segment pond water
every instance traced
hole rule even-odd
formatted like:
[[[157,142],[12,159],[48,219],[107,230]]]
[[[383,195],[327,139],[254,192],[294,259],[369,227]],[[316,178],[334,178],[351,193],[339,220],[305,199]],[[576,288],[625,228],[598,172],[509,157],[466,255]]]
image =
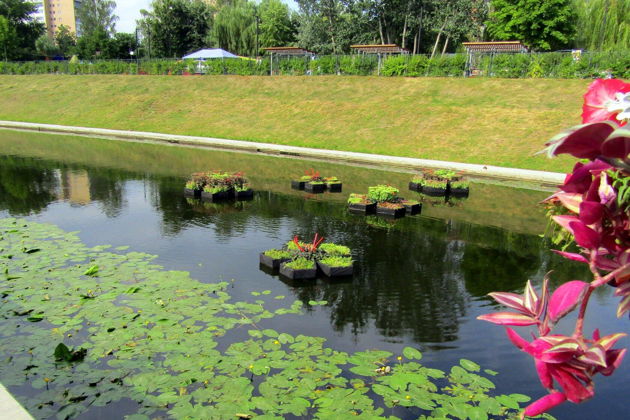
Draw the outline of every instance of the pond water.
[[[519,352],[508,342],[502,328],[475,320],[476,316],[496,309],[486,294],[492,291],[520,291],[528,278],[538,284],[550,269],[554,285],[572,279],[589,278],[581,266],[557,257],[540,237],[547,223],[538,204],[549,192],[473,182],[469,199],[456,200],[433,199],[426,202],[421,215],[394,220],[348,214],[345,203],[349,192],[365,193],[369,185],[384,183],[399,187],[406,198],[417,198],[419,194],[405,190],[410,174],[283,158],[95,139],[0,131],[0,217],[17,216],[57,225],[67,231],[77,231],[86,245],[130,246],[130,250],[159,255],[156,262],[168,269],[185,270],[200,282],[230,281],[229,293],[237,300],[250,298],[253,290],[268,290],[304,301],[327,300],[324,306],[308,306],[307,314],[269,321],[278,331],[324,337],[331,348],[350,352],[376,348],[399,353],[405,345],[421,349],[425,366],[447,369],[464,357],[501,373],[493,379],[500,393],[523,393],[536,398],[543,395],[529,356]],[[317,232],[333,242],[349,246],[357,262],[353,278],[335,282],[324,278],[308,282],[291,282],[259,268],[258,256],[261,251],[280,246],[295,235],[308,240]],[[212,169],[243,170],[256,191],[253,201],[205,204],[184,198],[182,185],[190,172]],[[581,405],[566,404],[551,413],[560,419],[627,418],[626,384],[630,368],[627,360],[611,378],[597,378],[595,399]],[[616,303],[611,290],[602,290],[592,302],[587,330],[600,326],[603,334],[628,331],[628,320],[614,318]],[[289,180],[314,167],[324,175],[335,175],[343,181],[344,193],[313,195],[290,189]],[[114,409],[84,414],[83,418],[117,418]],[[18,394],[26,390],[11,389]]]

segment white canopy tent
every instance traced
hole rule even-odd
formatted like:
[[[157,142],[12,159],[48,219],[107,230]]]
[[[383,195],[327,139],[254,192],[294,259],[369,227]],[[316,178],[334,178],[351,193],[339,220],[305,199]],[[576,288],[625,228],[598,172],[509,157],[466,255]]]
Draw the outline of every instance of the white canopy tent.
[[[183,59],[195,59],[200,60],[213,59],[238,58],[238,56],[219,48],[213,49],[202,49],[198,51],[194,52],[183,57]]]

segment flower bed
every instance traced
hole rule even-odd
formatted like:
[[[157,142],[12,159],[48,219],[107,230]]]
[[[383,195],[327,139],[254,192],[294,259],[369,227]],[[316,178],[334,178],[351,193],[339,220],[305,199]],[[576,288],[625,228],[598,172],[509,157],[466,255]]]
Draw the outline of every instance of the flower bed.
[[[316,234],[311,244],[299,241],[297,236],[291,241],[287,242],[282,249],[271,249],[260,254],[260,262],[262,266],[274,269],[279,269],[279,273],[285,277],[295,280],[311,279],[317,277],[318,267],[322,273],[328,277],[347,276],[352,274],[353,261],[350,248],[332,243],[323,243],[324,238]],[[323,265],[318,264],[323,260]]]
[[[229,198],[246,199],[253,197],[253,191],[250,186],[248,181],[241,172],[232,173],[219,171],[212,171],[210,172],[201,172],[192,174],[191,179],[186,183],[185,194],[195,198],[201,198],[210,201],[224,200]]]
[[[326,189],[330,192],[342,192],[342,182],[336,177],[322,177],[319,172],[311,168],[311,169],[305,172],[305,175],[291,181],[291,188],[299,190],[304,190],[310,193],[323,193]]]

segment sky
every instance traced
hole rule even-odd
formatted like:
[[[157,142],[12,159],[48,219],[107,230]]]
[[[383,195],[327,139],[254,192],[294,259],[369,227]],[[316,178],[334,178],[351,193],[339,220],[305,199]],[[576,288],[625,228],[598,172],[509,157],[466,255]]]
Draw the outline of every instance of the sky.
[[[149,9],[150,7],[151,0],[117,0],[116,15],[120,17],[116,24],[116,32],[125,32],[130,33],[135,31],[136,24],[136,20],[140,18],[140,9]],[[297,9],[297,6],[294,0],[282,0],[286,3],[293,9]]]

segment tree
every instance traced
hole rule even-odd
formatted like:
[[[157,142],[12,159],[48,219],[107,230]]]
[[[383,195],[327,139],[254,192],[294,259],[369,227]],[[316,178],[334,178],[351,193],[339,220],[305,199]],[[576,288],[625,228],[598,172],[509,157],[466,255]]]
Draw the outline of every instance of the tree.
[[[519,40],[530,49],[547,51],[562,48],[569,45],[575,32],[575,24],[576,16],[570,0],[493,0],[488,26],[489,34],[499,40]]]
[[[47,34],[43,34],[37,39],[35,44],[38,54],[47,58],[54,57],[58,55],[60,51],[57,45],[54,40],[50,38]]]
[[[116,2],[111,0],[83,0],[77,10],[77,18],[79,22],[79,32],[81,36],[90,36],[96,32],[104,32],[108,36],[112,36],[115,31],[115,22],[119,19],[114,13],[116,6]]]
[[[260,46],[264,47],[283,46],[288,46],[292,44],[296,41],[297,29],[297,24],[292,15],[287,5],[278,0],[263,0],[260,4],[258,10],[260,21]]]
[[[9,20],[4,16],[0,15],[0,46],[2,49],[2,53],[5,61],[9,60],[8,59],[8,53],[10,49],[12,49],[16,41],[16,32],[14,27],[10,25]]]
[[[74,33],[72,33],[68,27],[64,25],[60,25],[58,29],[55,37],[55,41],[59,49],[59,52],[62,56],[67,57],[73,54],[76,46],[76,38]]]
[[[180,57],[187,53],[206,46],[206,39],[210,30],[213,10],[209,4],[202,0],[154,0],[151,5],[152,11],[141,10],[143,17],[138,23],[145,41],[145,50],[150,50],[152,55],[163,57]]]
[[[236,0],[223,6],[214,17],[214,25],[209,39],[211,43],[219,47],[239,55],[256,55],[256,11],[253,3],[246,0]]]
[[[627,50],[630,45],[630,1],[626,0],[575,0],[575,4],[578,16],[578,26],[581,30],[577,34],[576,46],[580,48],[609,51],[610,50]]]
[[[5,55],[7,59],[23,60],[32,58],[36,55],[35,42],[39,36],[45,32],[45,27],[43,23],[36,21],[33,14],[36,10],[35,4],[29,1],[23,0],[0,0],[0,15],[6,19],[8,28],[4,32],[5,42],[2,48],[6,48]]]

